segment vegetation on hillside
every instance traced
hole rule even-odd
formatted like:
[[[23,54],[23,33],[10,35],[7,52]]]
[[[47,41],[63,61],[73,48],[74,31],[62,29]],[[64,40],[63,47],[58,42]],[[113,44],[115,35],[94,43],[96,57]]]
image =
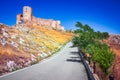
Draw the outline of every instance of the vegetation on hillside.
[[[27,26],[23,24],[17,25],[13,27],[9,27],[5,25],[1,24],[0,25],[0,75],[5,72],[8,72],[13,70],[17,68],[21,68],[27,66],[28,66],[37,62],[45,58],[50,56],[57,51],[65,44],[72,39],[73,34],[69,32],[54,30],[53,29],[49,29],[45,26]]]
[[[73,39],[72,41],[74,44],[74,45],[79,47],[85,54],[85,55],[87,54],[91,55],[93,61],[96,61],[105,73],[107,74],[109,73],[109,69],[111,66],[114,59],[114,54],[107,45],[101,42],[102,40],[108,38],[109,36],[110,35],[106,32],[102,32],[98,31],[97,32],[93,30],[90,26],[81,24],[80,22],[77,22],[76,27],[78,27],[78,29],[73,32],[77,34],[76,35]]]

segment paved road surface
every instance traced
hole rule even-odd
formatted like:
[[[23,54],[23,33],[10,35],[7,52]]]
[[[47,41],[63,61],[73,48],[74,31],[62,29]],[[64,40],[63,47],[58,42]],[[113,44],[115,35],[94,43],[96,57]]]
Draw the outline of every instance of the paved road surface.
[[[83,65],[80,60],[80,58],[78,54],[77,53],[78,51],[76,47],[72,48],[71,49],[72,44],[70,41],[62,50],[48,59],[45,60],[41,62],[30,67],[25,68],[9,74],[5,75],[1,77],[0,76],[0,80],[88,80],[87,75],[87,74]]]

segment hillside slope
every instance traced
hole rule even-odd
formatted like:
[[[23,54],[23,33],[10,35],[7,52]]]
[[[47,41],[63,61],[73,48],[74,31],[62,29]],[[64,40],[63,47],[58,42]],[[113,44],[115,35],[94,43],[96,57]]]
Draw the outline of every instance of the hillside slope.
[[[73,34],[72,33],[68,33],[55,30],[46,28],[47,27],[41,26],[30,26],[30,27],[23,25],[17,25],[13,27],[9,27],[3,24],[0,24],[0,75],[2,75],[4,73],[12,71],[17,69],[22,68],[26,66],[28,66],[37,62],[51,55],[61,48],[64,44],[70,40],[71,40]]]
[[[103,41],[108,44],[111,49],[115,54],[115,59],[111,69],[113,74],[115,78],[115,80],[119,80],[120,78],[119,74],[120,76],[120,71],[119,73],[120,69],[120,35],[111,34],[109,38],[106,40]]]

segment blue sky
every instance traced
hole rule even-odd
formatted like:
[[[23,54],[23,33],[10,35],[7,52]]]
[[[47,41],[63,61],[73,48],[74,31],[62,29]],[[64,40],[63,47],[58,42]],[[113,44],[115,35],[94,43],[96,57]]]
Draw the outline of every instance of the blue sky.
[[[62,25],[66,28],[64,29],[76,29],[75,25],[77,21],[79,21],[83,23],[83,24],[87,24],[91,26],[92,28],[96,30],[110,32],[108,33],[120,34],[120,0],[0,0],[0,22],[9,25],[14,25],[16,22],[16,16],[18,13],[22,13],[22,10],[23,6],[31,6],[33,10],[33,15],[37,17],[51,19],[51,18],[56,20],[60,20]]]

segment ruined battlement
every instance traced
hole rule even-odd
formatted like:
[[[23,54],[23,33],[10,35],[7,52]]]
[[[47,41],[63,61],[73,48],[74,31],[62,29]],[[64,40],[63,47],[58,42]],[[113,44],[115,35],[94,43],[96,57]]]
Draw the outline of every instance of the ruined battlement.
[[[18,14],[17,17],[16,24],[24,24],[33,26],[36,25],[43,26],[50,27],[54,29],[60,30],[64,30],[64,26],[63,28],[60,24],[62,23],[58,20],[48,19],[37,18],[34,16],[33,16],[32,12],[32,8],[28,6],[24,6],[23,9],[23,14]]]

